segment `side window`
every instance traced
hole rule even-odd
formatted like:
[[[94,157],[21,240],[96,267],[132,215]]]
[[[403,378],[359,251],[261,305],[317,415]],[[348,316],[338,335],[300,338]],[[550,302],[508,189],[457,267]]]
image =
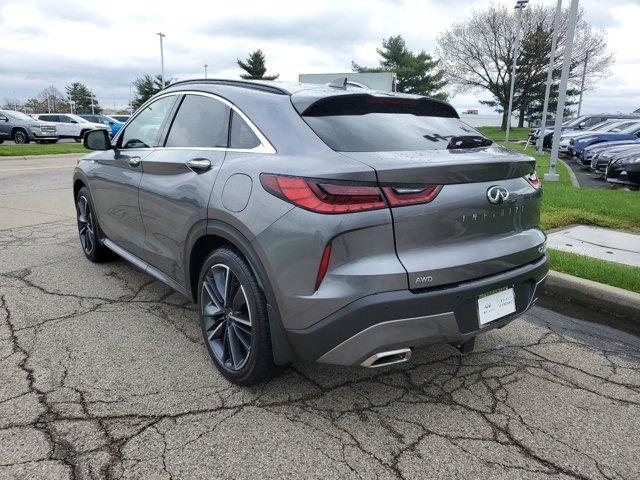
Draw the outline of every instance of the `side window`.
[[[251,149],[260,145],[260,141],[247,124],[238,113],[234,111],[232,115],[231,124],[230,142],[229,143],[230,148],[245,149]]]
[[[58,115],[42,115],[38,117],[40,118],[39,119],[43,121],[58,122],[59,122]]]
[[[229,118],[230,108],[218,100],[198,95],[187,95],[181,104],[169,131],[165,145],[167,147],[226,147],[228,142]]]
[[[167,96],[152,103],[143,109],[130,123],[124,131],[121,137],[120,144],[120,148],[124,149],[137,148],[147,148],[155,146],[160,129],[172,106],[175,100],[175,96]]]
[[[64,123],[72,123],[72,119],[69,117],[65,115],[60,115],[58,121]]]

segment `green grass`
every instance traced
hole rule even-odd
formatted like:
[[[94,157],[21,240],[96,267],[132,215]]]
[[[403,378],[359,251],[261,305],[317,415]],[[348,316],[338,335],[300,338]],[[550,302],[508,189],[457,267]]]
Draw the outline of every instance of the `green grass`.
[[[505,138],[505,132],[501,130],[501,127],[480,127],[476,129],[492,140],[498,142],[504,142]],[[510,141],[526,140],[528,136],[529,128],[512,128],[510,132]]]
[[[541,217],[541,223],[544,229],[552,229],[577,224],[640,232],[640,192],[634,192],[623,189],[603,188],[580,188],[572,186],[567,168],[559,162],[557,169],[560,176],[560,182],[547,182],[543,180],[543,193]],[[513,151],[524,153],[536,159],[536,170],[540,179],[549,168],[550,156],[546,153],[540,155],[536,154],[534,147],[530,146],[525,150],[524,145],[509,143],[508,148]]]
[[[0,157],[7,156],[47,155],[55,154],[76,153],[85,153],[89,151],[84,148],[82,144],[78,143],[38,144],[32,142],[32,143],[20,145],[0,145]]]
[[[571,253],[549,249],[550,267],[554,270],[580,277],[586,279],[640,293],[640,268],[632,267],[596,259]]]

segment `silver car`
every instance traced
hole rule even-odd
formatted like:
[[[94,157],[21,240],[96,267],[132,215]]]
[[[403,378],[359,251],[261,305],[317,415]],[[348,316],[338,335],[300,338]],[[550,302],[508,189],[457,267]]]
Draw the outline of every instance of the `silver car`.
[[[89,132],[83,143],[96,151],[80,159],[73,178],[80,242],[88,259],[102,262],[114,252],[197,303],[204,341],[217,368],[232,382],[245,385],[265,380],[280,366],[300,359],[343,365],[380,367],[408,360],[414,348],[436,343],[448,343],[464,352],[472,349],[476,335],[505,325],[531,307],[547,274],[546,237],[539,225],[541,190],[533,158],[504,151],[463,122],[449,104],[424,97],[331,86],[208,79],[175,83],[145,103],[112,141],[104,131]]]
[[[18,144],[26,144],[33,141],[40,143],[53,143],[57,142],[59,138],[55,124],[38,120],[22,112],[10,110],[0,110],[0,144],[7,140],[11,140]]]

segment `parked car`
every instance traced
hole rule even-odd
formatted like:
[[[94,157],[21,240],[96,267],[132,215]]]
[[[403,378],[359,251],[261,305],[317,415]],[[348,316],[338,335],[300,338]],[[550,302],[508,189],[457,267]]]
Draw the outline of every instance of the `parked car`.
[[[591,171],[604,174],[608,165],[612,161],[617,160],[629,156],[640,156],[640,145],[627,145],[623,146],[611,147],[598,154],[593,157],[589,166]]]
[[[595,132],[576,137],[571,139],[568,151],[569,155],[579,156],[586,147],[594,144],[614,141],[629,140],[635,140],[640,138],[640,121],[638,121],[618,132],[601,133]]]
[[[55,124],[50,123],[37,120],[22,112],[10,110],[0,110],[0,144],[7,140],[12,140],[17,144],[25,144],[34,141],[41,143],[54,143],[58,141],[58,136]]]
[[[344,89],[327,86],[208,79],[176,82],[146,102],[112,141],[105,132],[88,132],[83,144],[94,151],[79,161],[73,177],[80,243],[90,261],[103,261],[112,250],[197,303],[205,345],[217,368],[233,383],[248,384],[267,379],[275,366],[301,359],[333,364],[376,367],[407,361],[413,348],[445,342],[467,351],[473,348],[475,336],[510,322],[532,305],[547,274],[546,237],[539,226],[541,191],[533,158],[504,150],[463,122],[450,104],[419,96]]]
[[[607,167],[605,174],[605,177],[608,183],[621,184],[636,190],[640,188],[640,153],[637,152],[633,155],[628,155],[622,158],[612,160]]]
[[[77,141],[81,141],[86,132],[97,129],[109,130],[107,126],[100,123],[92,123],[77,115],[73,114],[55,114],[47,113],[45,114],[35,114],[34,117],[40,120],[54,123],[57,128],[59,138],[72,138]]]
[[[576,157],[576,162],[583,165],[590,165],[592,157],[599,153],[610,148],[620,146],[631,145],[636,145],[640,144],[640,139],[633,140],[625,140],[609,142],[600,143],[594,144],[588,147],[584,148],[580,155]]]
[[[617,119],[621,120],[626,119],[640,119],[640,116],[632,114],[599,114],[595,115],[583,115],[562,124],[562,132],[569,130],[584,130],[592,126],[610,119]],[[542,145],[546,148],[551,148],[553,133],[553,129],[546,128]]]
[[[563,133],[560,139],[559,146],[559,151],[564,154],[568,154],[571,139],[587,135],[592,135],[596,133],[608,133],[610,132],[617,133],[639,122],[632,120],[615,120],[609,120],[595,125],[584,130],[576,130]]]
[[[90,122],[95,123],[100,123],[107,126],[111,131],[112,136],[116,135],[120,129],[124,126],[124,123],[115,119],[112,117],[105,115],[81,114],[79,116]]]
[[[120,122],[125,123],[128,121],[131,116],[132,115],[111,115],[110,117]]]

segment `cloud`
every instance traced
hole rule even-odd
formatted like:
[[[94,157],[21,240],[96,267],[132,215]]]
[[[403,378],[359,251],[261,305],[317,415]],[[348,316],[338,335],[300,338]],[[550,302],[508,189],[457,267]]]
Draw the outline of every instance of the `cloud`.
[[[125,106],[129,98],[129,86],[137,75],[160,72],[158,31],[165,31],[165,62],[167,76],[182,78],[201,77],[206,62],[210,75],[236,79],[240,72],[235,59],[246,57],[250,51],[260,48],[266,53],[268,72],[279,73],[282,80],[296,80],[299,73],[350,71],[352,60],[364,65],[375,65],[378,61],[376,49],[384,38],[401,33],[412,50],[435,51],[437,35],[455,20],[463,20],[474,9],[484,8],[494,1],[512,5],[511,0],[325,0],[321,2],[298,2],[291,0],[225,2],[223,9],[206,0],[183,0],[172,4],[148,0],[112,0],[107,4],[82,0],[4,0],[0,9],[0,101],[14,93],[20,100],[36,95],[40,90],[52,84],[61,90],[71,81],[82,81],[92,88],[103,103]],[[635,35],[640,17],[640,0],[581,0],[588,21],[607,31],[611,47],[620,63],[614,67],[612,77],[602,82],[599,89],[587,94],[584,103],[599,108],[611,102],[617,91],[624,92],[625,98],[618,98],[622,108],[638,103],[633,81],[640,73]],[[477,103],[480,96],[460,96],[453,98],[455,107],[487,109]],[[537,0],[553,6],[556,0]]]

